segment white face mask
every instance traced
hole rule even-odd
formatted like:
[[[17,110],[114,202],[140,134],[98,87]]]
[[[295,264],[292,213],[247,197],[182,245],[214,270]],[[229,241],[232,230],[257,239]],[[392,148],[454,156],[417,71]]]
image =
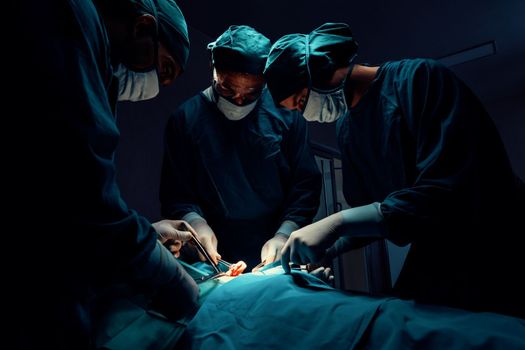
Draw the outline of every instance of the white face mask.
[[[327,122],[333,122],[335,121],[348,112],[348,109],[343,87],[342,86],[333,92],[320,92],[310,89],[309,94],[303,114],[304,118],[309,121],[317,121],[322,123]]]
[[[308,76],[309,84],[309,93],[303,113],[304,118],[309,121],[317,121],[322,123],[335,121],[348,112],[348,107],[346,101],[344,89],[346,78],[346,76],[339,87],[329,91],[316,89],[312,87],[312,77],[309,64],[310,48],[310,34],[305,37],[306,41],[305,46],[305,64]],[[355,59],[356,55],[355,53],[349,60],[349,65]],[[351,66],[349,70],[351,73]]]
[[[218,108],[224,115],[227,119],[235,121],[241,120],[245,117],[254,109],[256,105],[258,100],[251,103],[243,106],[239,106],[229,101],[223,97],[219,95],[216,99],[216,103]]]
[[[134,101],[132,102],[147,100],[155,97],[159,92],[159,84],[157,72],[155,69],[147,72],[135,72],[127,68],[121,63],[116,70],[115,75],[119,81],[119,90],[118,101]]]

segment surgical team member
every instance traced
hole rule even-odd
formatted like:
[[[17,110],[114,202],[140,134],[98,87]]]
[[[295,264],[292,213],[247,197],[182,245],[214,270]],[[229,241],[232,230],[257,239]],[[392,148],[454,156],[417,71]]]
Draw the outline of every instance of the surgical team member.
[[[12,190],[4,193],[4,200],[10,205],[5,216],[18,227],[4,230],[4,248],[18,253],[2,281],[9,305],[6,319],[12,328],[4,342],[18,349],[48,348],[55,349],[89,349],[93,347],[93,303],[101,293],[116,285],[127,285],[126,290],[150,295],[159,312],[174,320],[192,314],[197,307],[198,287],[161,243],[167,240],[185,240],[192,236],[183,222],[164,220],[152,225],[147,220],[128,208],[120,195],[116,180],[114,157],[119,137],[114,111],[119,93],[119,82],[113,70],[122,64],[127,70],[141,72],[158,71],[158,82],[169,83],[184,66],[189,45],[185,21],[176,4],[170,0],[124,0],[102,1],[68,0],[64,1],[25,1],[16,4],[13,13],[19,21],[15,23],[10,67],[20,67],[6,72],[4,82],[10,86],[4,107],[18,112],[5,123],[12,137],[9,154],[2,158],[5,166],[4,181]],[[135,89],[144,90],[138,84],[129,88],[130,95],[140,97]]]
[[[520,241],[523,231],[524,187],[522,181],[514,174],[502,141],[492,120],[474,93],[448,69],[434,60],[414,59],[389,62],[373,67],[351,63],[357,52],[357,44],[347,24],[327,23],[308,34],[295,34],[284,36],[273,45],[265,70],[268,87],[276,103],[291,110],[300,110],[308,121],[337,122],[337,135],[343,161],[344,195],[351,207],[292,233],[282,252],[282,267],[289,269],[288,262],[305,263],[318,261],[323,257],[363,246],[372,241],[385,238],[398,245],[412,244],[394,291],[401,297],[483,311],[493,311],[524,316],[523,284],[520,280],[525,265]]]
[[[268,263],[280,258],[280,251],[291,232],[311,222],[318,208],[321,184],[320,174],[308,144],[306,123],[299,113],[277,108],[266,89],[262,73],[270,47],[270,40],[249,26],[233,25],[208,46],[213,70],[212,85],[184,103],[170,116],[165,135],[165,152],[160,190],[161,208],[163,217],[187,220],[195,229],[201,241],[215,261],[222,256],[229,261],[243,260],[251,267],[262,261]]]
[[[146,71],[136,71],[129,69],[124,63],[119,63],[116,68],[114,74],[119,79],[118,101],[142,101],[151,99],[158,95],[161,86],[168,86],[182,73],[187,62],[189,54],[189,41],[187,27],[184,18],[177,5],[173,0],[156,2],[158,26],[158,48],[157,52],[158,60],[157,66],[153,69]]]

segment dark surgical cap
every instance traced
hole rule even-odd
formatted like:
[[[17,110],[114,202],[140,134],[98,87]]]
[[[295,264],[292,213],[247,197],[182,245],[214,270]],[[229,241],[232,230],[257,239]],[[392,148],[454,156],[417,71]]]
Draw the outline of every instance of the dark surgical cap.
[[[264,69],[267,57],[270,50],[271,44],[269,39],[249,26],[241,25],[232,25],[221,35],[213,42],[208,44],[208,49],[210,50],[212,62],[215,68],[219,70],[248,73],[256,75],[262,74]]]
[[[166,47],[171,55],[176,59],[184,71],[189,55],[190,45],[187,27],[185,19],[181,11],[174,0],[127,0],[131,3],[144,12],[153,16],[156,18],[158,27],[159,39]]]
[[[343,23],[326,23],[307,34],[292,34],[281,37],[272,47],[264,71],[267,84],[275,103],[277,104],[308,86],[310,82],[306,65],[307,53],[309,58],[308,65],[311,77],[311,83],[314,87],[323,88],[331,78],[335,70],[349,65],[357,52],[357,44],[348,25]]]
[[[156,17],[156,10],[154,2],[154,0],[128,0],[128,2],[135,5],[135,6],[143,11],[148,14],[152,15]]]
[[[170,53],[172,55],[177,59],[183,70],[185,69],[188,59],[190,49],[190,45],[187,27],[185,19],[181,11],[177,5],[173,0],[156,0],[158,17],[159,35],[159,39],[166,47]]]

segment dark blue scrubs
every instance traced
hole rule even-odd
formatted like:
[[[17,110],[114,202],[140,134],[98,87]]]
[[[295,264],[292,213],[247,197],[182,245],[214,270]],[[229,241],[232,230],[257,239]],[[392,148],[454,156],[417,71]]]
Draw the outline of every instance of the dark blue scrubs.
[[[5,223],[12,223],[12,228],[3,230],[3,248],[15,257],[11,264],[3,264],[9,272],[4,275],[3,285],[8,296],[5,300],[13,311],[6,319],[13,328],[8,334],[15,337],[15,348],[86,349],[92,347],[92,323],[91,304],[95,295],[115,284],[132,284],[146,293],[160,273],[159,259],[148,263],[156,242],[156,233],[148,221],[127,207],[120,195],[116,180],[114,157],[119,138],[114,112],[117,99],[118,81],[113,77],[106,29],[92,1],[69,0],[65,1],[25,1],[17,5],[12,37],[17,41],[12,47],[12,64],[6,72],[8,89],[5,108],[15,112],[4,125],[10,134],[9,154],[3,157],[6,192],[4,198],[8,208]],[[172,292],[169,298],[176,299]]]
[[[525,231],[524,226],[518,215],[522,215],[524,206],[523,183],[513,172],[504,146],[495,125],[482,105],[470,89],[445,67],[431,60],[414,59],[386,63],[381,66],[372,84],[360,101],[338,124],[338,139],[343,156],[344,194],[350,205],[359,206],[379,201],[389,229],[388,239],[399,245],[413,243],[396,286],[397,293],[404,297],[477,309],[511,312],[513,308],[523,307],[524,299],[517,291],[516,282],[525,265],[518,241]]]
[[[302,227],[310,223],[318,208],[321,184],[321,177],[308,143],[306,122],[299,114],[276,108],[269,93],[265,90],[255,109],[240,121],[229,121],[204,94],[200,93],[186,102],[171,116],[166,131],[165,140],[166,144],[160,193],[163,217],[181,218],[188,213],[195,212],[204,217],[217,236],[219,244],[218,249],[224,259],[230,261],[245,260],[250,267],[260,262],[260,252],[262,245],[276,233],[283,221],[290,220]]]

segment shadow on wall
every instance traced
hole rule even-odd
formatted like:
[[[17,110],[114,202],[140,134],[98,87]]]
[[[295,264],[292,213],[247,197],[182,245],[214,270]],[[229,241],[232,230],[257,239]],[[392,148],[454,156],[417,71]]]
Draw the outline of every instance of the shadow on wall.
[[[191,50],[188,64],[183,75],[176,80],[171,86],[161,89],[159,96],[152,100],[132,103],[128,102],[119,103],[117,110],[117,121],[121,134],[120,142],[116,157],[118,180],[122,196],[130,208],[135,210],[152,221],[157,221],[160,217],[159,188],[161,167],[163,155],[163,147],[164,129],[170,114],[183,102],[211,84],[211,77],[206,46],[212,39],[190,27],[189,30],[190,34]]]

